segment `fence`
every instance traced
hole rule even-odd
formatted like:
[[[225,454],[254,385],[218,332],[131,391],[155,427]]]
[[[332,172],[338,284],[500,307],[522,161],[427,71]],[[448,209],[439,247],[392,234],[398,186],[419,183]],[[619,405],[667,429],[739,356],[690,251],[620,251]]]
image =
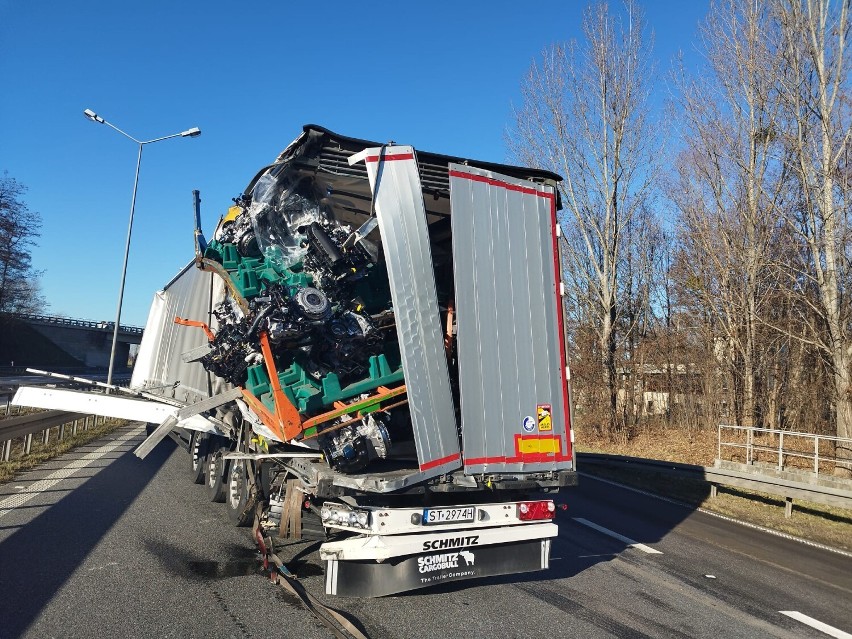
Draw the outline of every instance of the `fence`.
[[[762,428],[728,425],[719,425],[717,433],[717,459],[724,460],[723,452],[747,465],[762,463],[774,465],[777,472],[809,470],[815,475],[832,473],[838,466],[852,467],[852,459],[837,456],[837,448],[852,450],[852,439],[823,435]],[[723,437],[731,440],[723,442]]]
[[[58,427],[57,437],[61,442],[67,434],[76,435],[79,428],[85,430],[104,422],[104,417],[59,411],[41,411],[0,420],[0,462],[10,462],[14,439],[23,438],[21,453],[22,457],[30,454],[32,447],[34,436],[39,433],[42,444],[48,444],[50,437],[51,429]]]
[[[73,319],[71,318],[34,314],[17,314],[13,316],[25,320],[43,323],[81,328],[108,329],[112,331],[116,323],[111,322]],[[142,334],[144,331],[143,327],[124,325],[119,325],[119,331],[123,333]]]

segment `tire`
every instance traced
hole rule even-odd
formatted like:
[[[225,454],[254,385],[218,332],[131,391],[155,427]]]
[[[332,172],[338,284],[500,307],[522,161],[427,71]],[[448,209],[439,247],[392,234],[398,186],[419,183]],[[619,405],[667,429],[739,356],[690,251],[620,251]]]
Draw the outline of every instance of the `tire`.
[[[250,498],[247,465],[246,460],[233,460],[227,474],[227,483],[225,504],[229,520],[237,527],[244,527],[253,523],[254,511],[249,502],[255,502]]]
[[[208,446],[208,436],[200,432],[194,431],[191,436],[189,449],[190,455],[190,464],[191,478],[195,484],[204,484],[206,479],[206,461]]]
[[[226,496],[228,465],[224,457],[230,450],[226,447],[221,447],[210,453],[206,460],[206,489],[208,498],[212,502],[221,503],[225,502]]]

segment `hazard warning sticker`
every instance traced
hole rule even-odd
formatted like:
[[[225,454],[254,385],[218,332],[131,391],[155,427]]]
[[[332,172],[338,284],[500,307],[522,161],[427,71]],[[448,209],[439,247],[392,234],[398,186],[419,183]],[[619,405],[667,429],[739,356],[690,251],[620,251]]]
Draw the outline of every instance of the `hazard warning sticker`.
[[[552,417],[551,419],[552,407],[550,404],[537,404],[537,411],[538,431],[552,431]]]

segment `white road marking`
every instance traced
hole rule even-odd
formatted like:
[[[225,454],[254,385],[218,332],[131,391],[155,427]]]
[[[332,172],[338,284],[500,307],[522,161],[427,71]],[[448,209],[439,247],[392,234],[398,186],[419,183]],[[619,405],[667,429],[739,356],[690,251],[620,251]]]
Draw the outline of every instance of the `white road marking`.
[[[780,613],[798,621],[837,639],[852,639],[852,635],[797,611],[779,611]]]
[[[622,489],[646,496],[693,511],[697,511],[710,516],[782,538],[830,552],[843,555],[852,558],[852,553],[775,530],[726,516],[704,508],[695,508],[695,506],[617,482],[598,477],[582,471],[578,471],[579,476],[618,487]]]
[[[598,525],[583,518],[572,518],[577,522],[623,542],[629,546],[637,549],[648,554],[663,554],[663,553],[644,544],[640,543],[613,531]]]
[[[25,504],[46,490],[51,488],[63,480],[72,476],[80,470],[103,458],[122,446],[127,445],[129,440],[139,437],[144,431],[144,427],[140,426],[119,438],[85,455],[79,459],[69,462],[66,466],[51,473],[43,479],[34,482],[25,488],[25,491],[18,494],[8,496],[0,501],[0,518]]]

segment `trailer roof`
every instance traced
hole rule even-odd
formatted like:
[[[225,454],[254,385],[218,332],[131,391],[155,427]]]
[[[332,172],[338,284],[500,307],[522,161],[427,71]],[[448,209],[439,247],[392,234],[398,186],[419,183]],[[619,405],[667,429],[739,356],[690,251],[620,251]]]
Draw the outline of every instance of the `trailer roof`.
[[[308,124],[303,127],[303,133],[278,155],[274,163],[264,168],[251,180],[245,194],[250,194],[258,179],[269,170],[302,170],[325,175],[333,182],[333,175],[345,181],[353,180],[367,180],[366,168],[362,163],[350,166],[348,160],[350,156],[367,148],[391,146],[393,142],[377,142],[341,135],[318,125]],[[449,197],[448,163],[463,164],[538,183],[549,183],[554,186],[563,179],[560,175],[549,171],[489,162],[423,151],[417,149],[417,157],[424,194],[432,195],[436,199]],[[556,208],[561,208],[558,199]]]

